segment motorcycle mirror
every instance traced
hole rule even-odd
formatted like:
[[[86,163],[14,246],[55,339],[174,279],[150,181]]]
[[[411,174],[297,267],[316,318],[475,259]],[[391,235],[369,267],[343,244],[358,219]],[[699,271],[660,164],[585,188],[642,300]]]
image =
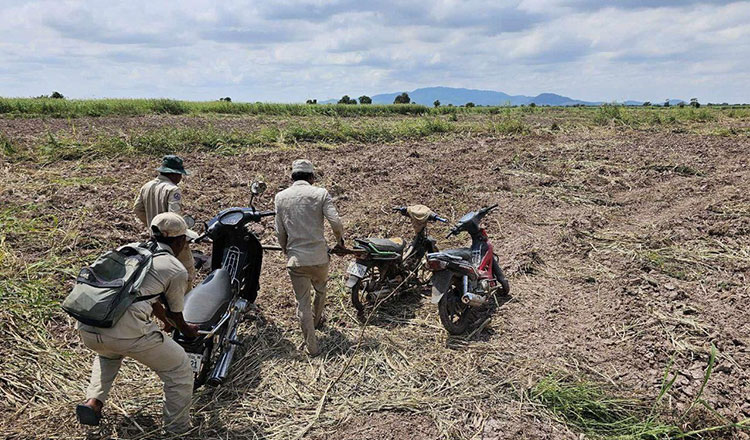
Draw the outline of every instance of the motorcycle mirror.
[[[256,181],[251,184],[251,188],[250,189],[252,194],[256,196],[258,196],[262,194],[266,191],[267,187],[266,183],[262,181]]]
[[[195,218],[190,215],[184,215],[183,218],[186,224],[188,229],[193,228],[193,227],[196,223],[196,222]]]

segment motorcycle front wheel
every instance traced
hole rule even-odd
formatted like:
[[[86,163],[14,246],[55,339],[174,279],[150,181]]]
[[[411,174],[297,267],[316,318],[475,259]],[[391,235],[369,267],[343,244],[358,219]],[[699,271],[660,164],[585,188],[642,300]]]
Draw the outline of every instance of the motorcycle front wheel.
[[[199,373],[195,375],[194,382],[194,390],[198,389],[198,388],[206,383],[207,379],[213,363],[212,354],[213,356],[213,338],[206,340],[203,352],[202,353],[203,357],[201,367]]]
[[[469,316],[470,307],[462,303],[453,286],[450,291],[445,293],[440,300],[438,304],[438,310],[440,319],[443,326],[450,334],[455,335],[463,334],[467,329],[470,321]]]

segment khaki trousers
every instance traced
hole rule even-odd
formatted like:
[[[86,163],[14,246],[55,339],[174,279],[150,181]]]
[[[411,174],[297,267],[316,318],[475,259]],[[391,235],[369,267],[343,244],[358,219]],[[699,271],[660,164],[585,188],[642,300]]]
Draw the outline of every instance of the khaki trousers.
[[[297,302],[297,312],[308,353],[312,355],[318,355],[319,350],[317,338],[315,334],[315,328],[321,321],[326,299],[326,287],[328,275],[328,263],[322,265],[291,267],[287,267]]]
[[[188,281],[186,293],[193,288],[196,272],[194,259],[190,248],[189,243],[186,243],[180,253],[176,256],[186,269],[188,273]]]
[[[104,403],[121,366],[124,357],[133,358],[156,372],[164,384],[164,396],[163,415],[165,430],[173,432],[184,432],[190,429],[189,413],[191,404],[194,378],[187,355],[181,346],[163,332],[153,332],[136,339],[119,339],[80,330],[81,339],[86,346],[97,353],[93,363],[90,383],[86,393],[86,399],[94,398]]]

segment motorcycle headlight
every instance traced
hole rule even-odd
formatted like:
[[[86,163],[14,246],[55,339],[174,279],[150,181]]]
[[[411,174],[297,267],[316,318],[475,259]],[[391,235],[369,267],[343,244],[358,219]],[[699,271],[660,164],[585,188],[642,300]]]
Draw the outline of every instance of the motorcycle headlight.
[[[432,259],[434,260],[427,260],[426,265],[427,268],[432,271],[437,271],[446,269],[448,264],[446,261],[441,260],[437,259]]]
[[[219,220],[223,225],[230,226],[234,226],[238,224],[242,220],[244,216],[242,212],[234,211],[235,212],[230,212],[223,215]]]

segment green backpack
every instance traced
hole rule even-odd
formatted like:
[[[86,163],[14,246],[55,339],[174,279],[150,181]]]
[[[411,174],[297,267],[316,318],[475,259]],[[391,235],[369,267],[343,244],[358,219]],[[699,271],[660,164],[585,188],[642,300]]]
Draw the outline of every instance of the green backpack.
[[[66,312],[81,323],[100,328],[110,328],[114,326],[130,305],[136,302],[147,300],[160,296],[162,294],[139,296],[139,289],[152,264],[154,256],[168,252],[164,250],[157,250],[155,242],[129,244],[103,254],[91,265],[81,269],[73,289],[63,302],[62,307]]]

